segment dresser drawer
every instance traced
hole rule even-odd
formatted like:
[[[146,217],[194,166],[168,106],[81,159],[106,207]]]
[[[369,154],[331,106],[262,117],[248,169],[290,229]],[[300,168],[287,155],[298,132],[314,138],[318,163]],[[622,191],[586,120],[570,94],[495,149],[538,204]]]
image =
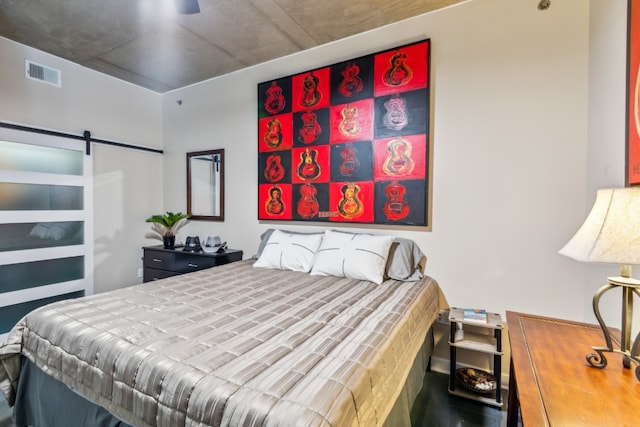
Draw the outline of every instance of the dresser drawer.
[[[181,273],[185,273],[199,270],[212,267],[219,265],[217,258],[195,255],[191,255],[183,254],[183,255],[176,257],[174,270]]]
[[[153,268],[147,268],[144,268],[143,279],[144,282],[148,282],[174,276],[182,274],[180,273],[166,270],[162,270]]]
[[[151,268],[165,270],[176,271],[176,252],[161,251],[145,249],[144,264],[144,268]]]

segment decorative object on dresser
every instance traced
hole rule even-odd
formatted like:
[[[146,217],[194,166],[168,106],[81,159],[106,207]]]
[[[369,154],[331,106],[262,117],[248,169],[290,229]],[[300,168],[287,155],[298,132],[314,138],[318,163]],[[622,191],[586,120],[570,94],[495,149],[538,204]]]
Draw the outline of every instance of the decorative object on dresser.
[[[631,346],[631,335],[633,315],[633,294],[640,296],[640,281],[631,277],[631,264],[640,264],[640,187],[617,189],[602,189],[598,191],[595,203],[585,222],[569,242],[561,249],[559,253],[577,260],[587,262],[613,263],[620,264],[620,277],[609,277],[606,284],[597,291],[593,298],[593,309],[604,335],[606,346],[592,346],[596,353],[587,354],[587,360],[592,367],[603,368],[608,364],[604,352],[622,353],[624,367],[629,369],[631,360],[640,363],[638,352],[640,333]],[[606,292],[616,288],[622,288],[622,334],[619,348],[614,348],[610,332],[601,315],[599,305],[600,299]],[[636,365],[636,377],[640,380],[640,365]]]
[[[202,250],[202,248],[199,237],[188,236],[185,241],[185,245],[184,246],[183,251],[190,252],[197,252]]]
[[[203,251],[210,253],[221,253],[227,250],[227,241],[223,242],[219,236],[208,236],[205,241],[205,244],[201,247]]]
[[[241,260],[243,255],[241,250],[229,249],[221,253],[199,252],[193,252],[171,249],[166,249],[162,246],[143,247],[144,254],[143,263],[144,267],[143,280],[145,282],[161,279],[186,273],[213,267]]]
[[[494,406],[501,407],[501,379],[502,335],[503,323],[501,317],[498,313],[489,313],[484,310],[478,310],[485,314],[486,320],[480,322],[476,319],[467,319],[467,309],[451,307],[449,315],[450,329],[449,343],[450,351],[450,370],[449,393],[472,399]],[[493,355],[493,373],[487,372],[477,368],[468,366],[458,366],[457,349],[461,349]],[[466,390],[456,388],[456,379]],[[466,324],[472,327],[467,330],[463,329]],[[494,394],[493,398],[487,394]]]
[[[153,233],[146,235],[149,237],[156,238],[159,236],[163,241],[164,247],[167,249],[173,249],[175,246],[175,236],[179,229],[183,227],[187,223],[187,219],[190,217],[189,214],[185,214],[180,212],[176,213],[171,212],[167,212],[164,214],[155,214],[145,220],[147,222],[152,223],[152,229]]]
[[[617,369],[592,369],[583,358],[591,343],[601,336],[600,326],[507,311],[506,316],[511,347],[511,360],[507,412],[507,426],[522,426],[628,426],[637,425],[640,418],[640,395],[636,378],[631,371],[621,367]],[[623,358],[618,354],[613,354],[613,358]],[[518,419],[519,411],[521,416],[521,425]]]

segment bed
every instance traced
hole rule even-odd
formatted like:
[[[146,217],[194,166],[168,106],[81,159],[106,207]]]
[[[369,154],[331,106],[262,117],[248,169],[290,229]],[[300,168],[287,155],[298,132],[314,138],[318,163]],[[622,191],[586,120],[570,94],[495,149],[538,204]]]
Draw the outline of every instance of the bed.
[[[91,425],[182,426],[357,426],[408,425],[408,412],[420,388],[432,346],[431,326],[439,314],[441,291],[435,280],[416,271],[420,251],[414,246],[403,251],[412,268],[399,279],[389,277],[394,245],[399,259],[398,239],[376,247],[366,235],[359,244],[370,255],[380,251],[383,255],[382,277],[355,278],[376,269],[344,248],[362,235],[323,233],[317,246],[305,235],[275,232],[263,239],[257,260],[246,260],[114,291],[48,305],[28,314],[12,329],[0,351],[0,386],[10,405],[15,405],[14,416],[17,426],[72,414],[78,425],[88,424],[79,414],[82,407],[90,407]],[[75,403],[56,409],[61,415],[44,414],[49,399]],[[270,264],[270,254],[279,252],[278,265],[260,266],[260,262]],[[328,274],[337,266],[342,255],[342,275]],[[309,246],[313,254],[304,258]],[[58,425],[70,425],[68,419]],[[301,262],[303,271],[295,270]]]

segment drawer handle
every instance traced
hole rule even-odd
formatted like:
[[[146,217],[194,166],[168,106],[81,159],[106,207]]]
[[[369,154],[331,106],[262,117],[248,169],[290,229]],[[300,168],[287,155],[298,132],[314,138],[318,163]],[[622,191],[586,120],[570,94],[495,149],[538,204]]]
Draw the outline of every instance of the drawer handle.
[[[188,266],[194,268],[198,268],[198,264],[188,263]]]
[[[163,261],[162,259],[154,258],[153,257],[153,262],[160,263],[164,262]]]

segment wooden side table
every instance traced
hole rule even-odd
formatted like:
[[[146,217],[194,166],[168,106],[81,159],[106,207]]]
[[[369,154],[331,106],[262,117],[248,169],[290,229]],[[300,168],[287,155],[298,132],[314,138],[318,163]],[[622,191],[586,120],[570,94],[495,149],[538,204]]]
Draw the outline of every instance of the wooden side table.
[[[592,352],[591,345],[600,345],[605,341],[600,326],[507,311],[506,315],[511,347],[511,358],[507,426],[517,426],[519,407],[523,426],[611,426],[636,425],[640,419],[640,383],[636,378],[633,369],[625,369],[622,365],[622,355],[612,353],[608,365],[604,370],[592,367],[586,362],[586,355]]]

